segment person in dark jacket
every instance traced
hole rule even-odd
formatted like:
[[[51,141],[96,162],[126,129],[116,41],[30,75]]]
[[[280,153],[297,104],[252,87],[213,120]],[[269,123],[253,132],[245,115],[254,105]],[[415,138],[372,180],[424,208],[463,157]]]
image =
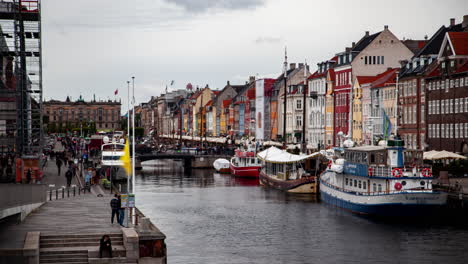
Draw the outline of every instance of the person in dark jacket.
[[[56,164],[58,169],[58,176],[60,176],[62,163],[62,160],[57,156],[56,160]]]
[[[104,235],[100,240],[100,246],[99,250],[100,258],[102,258],[102,256],[103,252],[108,251],[109,253],[109,257],[112,258],[112,247],[110,238],[108,235]]]
[[[30,183],[31,182],[32,174],[30,167],[27,171],[26,177],[27,183]]]
[[[119,222],[119,218],[120,202],[118,198],[117,194],[115,194],[113,199],[111,200],[110,204],[112,211],[111,219],[111,223],[113,224],[115,215],[117,218],[117,222]]]
[[[71,169],[68,169],[66,173],[65,174],[67,181],[67,187],[70,187],[71,185],[72,180],[73,176],[73,173]]]

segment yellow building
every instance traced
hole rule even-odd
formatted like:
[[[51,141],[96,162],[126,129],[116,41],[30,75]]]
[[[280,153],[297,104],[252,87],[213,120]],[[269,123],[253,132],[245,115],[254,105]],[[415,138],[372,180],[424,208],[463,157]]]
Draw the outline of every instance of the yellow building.
[[[205,107],[212,99],[213,97],[213,93],[210,88],[207,86],[205,88],[201,90],[201,91],[196,98],[195,104],[193,106],[193,123],[194,135],[200,136],[204,136],[206,120],[206,116]]]
[[[326,148],[334,146],[334,101],[333,93],[335,81],[335,73],[333,69],[330,69],[327,73],[327,88],[325,108],[325,144]]]
[[[371,84],[377,77],[375,76],[357,76],[354,81],[353,92],[353,118],[352,137],[355,144],[359,145],[363,145],[363,101],[362,103],[363,95],[363,89],[369,89]]]

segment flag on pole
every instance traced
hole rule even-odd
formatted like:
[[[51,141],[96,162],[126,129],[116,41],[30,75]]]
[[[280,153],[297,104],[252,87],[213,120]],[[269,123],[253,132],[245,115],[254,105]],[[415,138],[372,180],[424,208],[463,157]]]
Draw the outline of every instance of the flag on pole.
[[[388,116],[385,111],[383,111],[384,117],[384,137],[386,140],[390,136],[392,128],[392,125],[390,120]]]
[[[118,93],[118,89],[116,89],[114,93],[114,95],[117,95]]]
[[[130,153],[129,149],[130,149],[129,145],[129,141],[127,137],[124,149],[124,155],[120,157],[120,161],[124,162],[123,163],[122,166],[125,170],[128,176],[129,175],[132,173],[132,165],[130,157]]]

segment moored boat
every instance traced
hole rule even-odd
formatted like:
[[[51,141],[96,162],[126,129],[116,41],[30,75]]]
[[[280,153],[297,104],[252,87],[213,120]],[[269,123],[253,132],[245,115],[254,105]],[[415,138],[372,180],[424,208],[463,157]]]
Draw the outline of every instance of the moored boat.
[[[226,159],[219,158],[221,159],[217,159],[213,162],[213,166],[217,172],[222,173],[230,174],[230,162]]]
[[[344,158],[336,159],[330,163],[329,167],[320,177],[320,183],[321,199],[328,203],[357,213],[384,216],[420,216],[435,213],[437,209],[446,204],[447,194],[433,189],[431,167],[422,165],[422,151],[404,151],[402,140],[394,139],[387,142],[386,146],[365,146],[348,148],[344,149]]]
[[[275,147],[271,147],[261,152],[257,155],[262,161],[264,165],[260,173],[260,184],[264,186],[273,188],[292,193],[317,193],[318,184],[317,177],[310,172],[304,169],[303,165],[306,160],[319,156],[319,151],[310,155],[297,155],[289,153],[285,150],[281,150]]]
[[[253,177],[258,178],[261,167],[261,163],[259,159],[255,155],[255,150],[249,147],[247,150],[241,150],[239,149],[235,150],[235,155],[231,158],[230,165],[231,174],[235,176],[242,177]]]
[[[109,172],[112,176],[112,180],[126,180],[127,178],[125,171],[121,168],[123,163],[120,159],[124,154],[124,150],[125,144],[122,143],[123,139],[118,142],[115,141],[109,142],[109,139],[105,137],[104,139],[104,143],[101,147],[101,159],[100,163],[103,169],[110,168]]]

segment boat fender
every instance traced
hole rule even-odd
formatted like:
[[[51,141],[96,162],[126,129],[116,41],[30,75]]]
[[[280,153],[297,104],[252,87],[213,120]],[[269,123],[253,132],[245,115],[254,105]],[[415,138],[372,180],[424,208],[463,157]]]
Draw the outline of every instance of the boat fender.
[[[368,169],[368,174],[369,176],[373,176],[373,170],[370,166]]]
[[[403,173],[402,169],[398,168],[394,168],[392,171],[392,176],[395,177],[399,178],[400,177],[404,174]]]
[[[424,168],[422,171],[422,175],[425,177],[432,177],[432,172],[430,168]]]
[[[399,191],[400,190],[401,190],[403,186],[402,185],[400,182],[396,182],[394,186],[395,189]]]

